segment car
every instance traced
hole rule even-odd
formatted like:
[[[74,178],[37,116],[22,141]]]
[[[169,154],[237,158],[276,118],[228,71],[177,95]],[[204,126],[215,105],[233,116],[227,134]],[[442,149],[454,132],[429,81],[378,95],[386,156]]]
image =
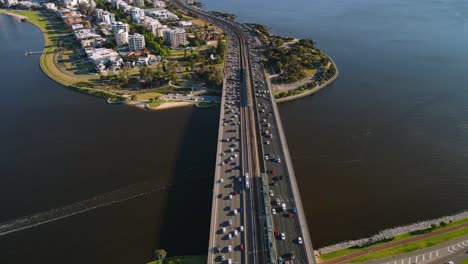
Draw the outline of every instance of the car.
[[[230,232],[228,235],[228,239],[231,240],[232,238],[232,234]]]
[[[234,230],[233,232],[235,237],[236,236],[238,235],[238,230]]]
[[[298,240],[298,244],[302,244],[303,242],[301,237],[298,237],[297,242]]]
[[[277,237],[281,236],[280,235],[280,233],[278,229],[277,228],[274,232],[274,236]]]
[[[222,184],[224,180],[222,178],[221,180],[220,178],[219,183]]]
[[[269,160],[269,155],[267,155],[269,154],[265,155],[265,160]]]
[[[286,211],[286,204],[284,203],[283,202],[281,206],[283,211]]]
[[[243,251],[245,250],[245,245],[244,244],[240,244],[240,250]]]
[[[232,227],[232,219],[229,219],[228,223],[230,227],[231,225]]]
[[[226,233],[226,228],[224,226],[222,229],[222,233]]]
[[[239,176],[238,178],[238,182],[241,183],[242,183],[242,176]]]
[[[221,261],[223,261],[224,263],[225,259],[225,255],[223,253],[221,256]]]
[[[232,246],[230,245],[228,245],[227,250],[228,252],[232,252]]]
[[[274,196],[273,190],[269,190],[269,194],[271,197]]]
[[[237,215],[238,213],[237,209],[236,208],[233,212],[234,215]]]
[[[285,240],[285,233],[281,233],[281,240]]]
[[[271,141],[267,140],[266,139],[265,144],[269,145],[271,143],[269,142]]]
[[[232,264],[232,259],[230,257],[228,260],[228,264]]]
[[[237,191],[233,191],[233,195],[237,195],[238,194]]]
[[[282,257],[279,257],[278,260],[278,264],[284,264]]]
[[[220,247],[218,244],[216,247],[215,245],[214,252],[216,253],[220,252]]]
[[[272,214],[275,215],[276,215],[276,211],[273,207],[272,209]]]
[[[240,226],[240,229],[239,227],[240,232],[243,232],[244,230],[244,226]]]
[[[294,215],[290,212],[287,213],[289,214],[287,214],[289,218],[292,218],[293,216]]]
[[[233,195],[229,194],[229,199],[232,200],[232,196]]]
[[[295,255],[294,252],[291,252],[289,255],[290,259],[293,260],[295,259]]]
[[[297,210],[294,206],[291,210],[292,213],[296,214],[297,212]]]
[[[277,198],[276,200],[276,204],[279,205],[281,204],[281,202],[280,198]]]
[[[268,171],[269,174],[273,174],[276,172],[274,171],[276,170],[272,169]]]

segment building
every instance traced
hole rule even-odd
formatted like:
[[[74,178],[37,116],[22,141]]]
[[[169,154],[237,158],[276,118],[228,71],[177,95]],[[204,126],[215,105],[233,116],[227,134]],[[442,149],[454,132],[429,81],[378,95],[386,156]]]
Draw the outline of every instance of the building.
[[[134,6],[137,7],[143,7],[145,6],[144,1],[145,0],[134,0]]]
[[[178,16],[171,12],[165,9],[161,8],[162,9],[158,9],[154,8],[156,9],[151,9],[151,11],[147,13],[150,16],[161,21],[172,20],[177,20],[179,19]]]
[[[132,35],[129,35],[128,40],[129,47],[130,51],[140,51],[144,49],[145,47],[145,40],[143,35],[136,33]]]
[[[43,3],[43,5],[46,9],[51,10],[52,10],[56,11],[57,9],[56,5],[54,4],[56,3],[47,2],[49,3]]]
[[[163,32],[163,37],[166,44],[171,46],[173,48],[177,48],[182,45],[186,45],[187,44],[186,33],[184,29],[178,28],[173,28],[175,29],[168,30]]]
[[[88,49],[84,49],[88,57],[89,58],[93,61],[95,65],[104,64],[106,64],[112,61],[117,61],[121,59],[116,51],[112,50],[113,49],[99,48],[92,48]]]
[[[194,0],[185,0],[186,2],[186,4],[193,5],[194,4]]]
[[[170,31],[170,30],[166,25],[162,25],[162,26],[157,28],[156,31],[156,32],[155,36],[158,37],[163,37],[164,39],[164,34],[166,31]]]
[[[123,30],[128,32],[129,30],[129,25],[121,22],[120,21],[116,21],[118,22],[115,22],[111,24],[112,26],[112,31],[114,34],[120,30],[122,29]]]
[[[125,29],[121,29],[115,33],[114,34],[114,38],[117,46],[122,46],[128,44],[129,40],[129,38],[128,31],[124,30]]]
[[[162,24],[157,20],[153,18],[149,17],[145,17],[143,21],[142,22],[143,25],[146,30],[151,32],[156,36],[158,36],[157,31],[157,29],[162,27]]]
[[[107,24],[111,24],[115,22],[116,22],[115,17],[115,16],[113,13],[106,11],[102,9],[96,9],[95,11],[95,15],[98,20],[98,21],[103,22]]]
[[[101,36],[94,31],[96,30],[90,29],[80,28],[82,29],[75,30],[74,33],[75,38],[79,41],[83,40],[84,39],[93,39]]]
[[[139,23],[145,18],[145,14],[144,10],[136,7],[134,8],[132,8],[130,12],[132,20],[133,21]]]
[[[188,28],[193,26],[192,22],[190,21],[180,21],[179,20],[178,25],[183,28]]]
[[[154,0],[153,2],[153,6],[156,8],[164,8],[166,7],[166,3],[163,1],[158,0]]]

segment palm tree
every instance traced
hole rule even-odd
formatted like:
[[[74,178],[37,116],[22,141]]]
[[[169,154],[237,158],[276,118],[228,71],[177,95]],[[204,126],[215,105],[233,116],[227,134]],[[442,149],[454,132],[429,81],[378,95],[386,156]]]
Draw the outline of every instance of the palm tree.
[[[154,252],[156,256],[157,260],[161,261],[161,263],[163,263],[165,256],[166,258],[167,252],[163,249],[157,249],[159,250],[155,250]]]

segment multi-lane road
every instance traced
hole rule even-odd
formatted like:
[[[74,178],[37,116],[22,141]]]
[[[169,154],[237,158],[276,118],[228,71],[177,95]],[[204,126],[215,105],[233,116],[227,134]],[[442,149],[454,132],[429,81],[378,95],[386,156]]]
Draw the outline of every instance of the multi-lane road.
[[[221,104],[219,136],[213,196],[212,216],[208,255],[208,263],[315,263],[312,247],[295,178],[277,108],[271,89],[263,68],[264,43],[247,27],[234,21],[186,5],[178,0],[172,1],[183,11],[189,11],[222,28],[227,35],[227,51],[225,59],[224,78]]]

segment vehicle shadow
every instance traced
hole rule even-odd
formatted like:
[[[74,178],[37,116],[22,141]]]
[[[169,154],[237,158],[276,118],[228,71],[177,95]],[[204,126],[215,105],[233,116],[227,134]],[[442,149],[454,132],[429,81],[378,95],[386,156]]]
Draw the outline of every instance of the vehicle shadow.
[[[208,247],[208,243],[210,228],[212,197],[212,192],[214,177],[218,130],[219,108],[211,108],[209,109],[194,109],[191,114],[183,138],[179,147],[176,161],[173,170],[174,171],[170,189],[168,193],[165,212],[161,216],[162,222],[159,239],[157,236],[155,244],[160,248],[165,249],[169,256],[194,255],[206,254]]]

